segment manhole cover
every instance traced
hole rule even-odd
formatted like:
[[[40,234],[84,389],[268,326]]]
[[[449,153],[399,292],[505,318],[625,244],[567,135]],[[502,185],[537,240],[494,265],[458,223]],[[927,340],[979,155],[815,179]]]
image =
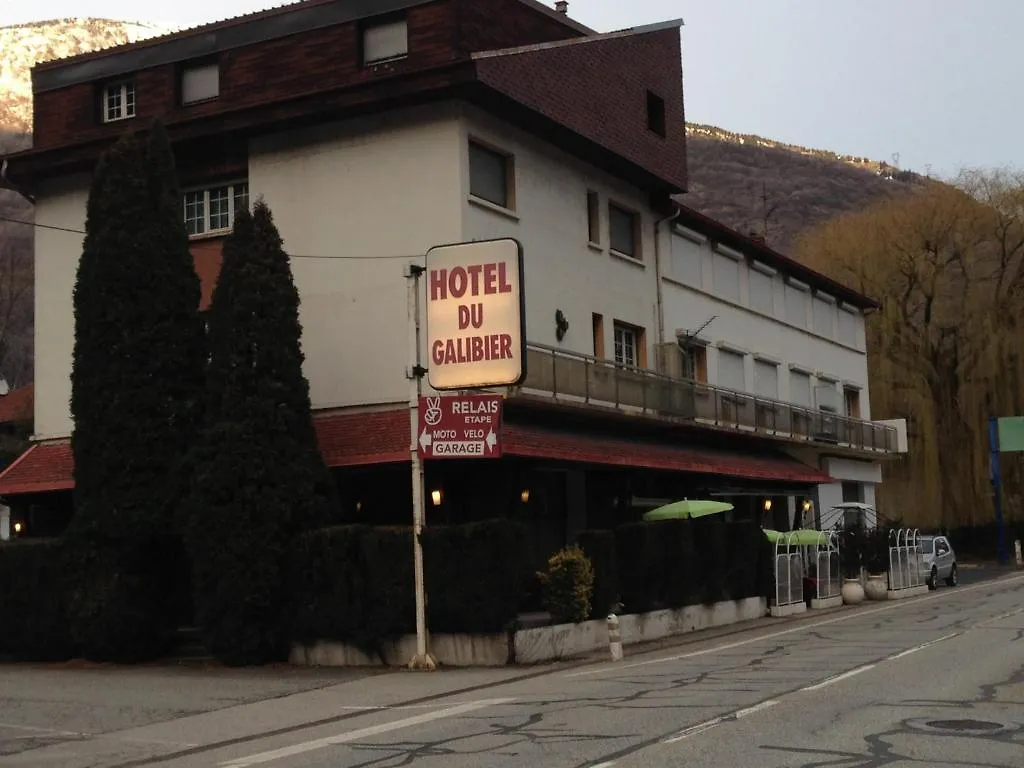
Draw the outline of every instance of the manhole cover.
[[[938,720],[928,721],[927,725],[933,728],[942,730],[961,731],[991,731],[1002,730],[1005,726],[1001,723],[971,719],[956,719],[952,720]]]
[[[1019,730],[1021,726],[1015,723],[984,720],[969,718],[961,719],[918,719],[906,721],[906,724],[912,728],[937,734],[942,733],[949,735],[968,736],[989,736],[1005,734]]]

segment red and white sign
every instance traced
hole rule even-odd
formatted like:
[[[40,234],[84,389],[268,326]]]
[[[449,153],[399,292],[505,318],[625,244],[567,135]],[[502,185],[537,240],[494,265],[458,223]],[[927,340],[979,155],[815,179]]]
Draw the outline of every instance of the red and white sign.
[[[500,395],[485,394],[458,396],[426,396],[419,399],[418,450],[423,459],[461,458],[497,458],[501,456],[501,421],[503,400]]]
[[[525,339],[523,305],[522,248],[517,240],[507,238],[434,247],[426,253],[426,330],[429,356],[428,381],[435,390],[472,389],[520,384],[525,375]]]

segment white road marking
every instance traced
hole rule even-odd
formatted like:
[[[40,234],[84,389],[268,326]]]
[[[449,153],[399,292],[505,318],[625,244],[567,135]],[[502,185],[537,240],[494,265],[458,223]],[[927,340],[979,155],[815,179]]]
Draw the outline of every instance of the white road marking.
[[[887,657],[886,660],[890,661],[898,659],[919,651],[941,642],[961,635],[961,632],[954,632],[934,640],[922,644]]]
[[[50,734],[54,735],[80,737],[90,737],[95,734],[84,732],[69,731],[40,727],[4,723],[0,722],[0,729],[8,729],[19,730],[34,733]]]
[[[876,664],[872,663],[828,678],[816,684],[799,689],[802,692],[815,691],[860,674],[874,668]]]
[[[509,698],[473,701],[403,719],[296,744],[219,763],[219,768],[244,768],[336,745],[344,744],[441,719],[448,718],[513,701]]]
[[[727,720],[725,715],[685,729],[674,736],[665,739],[660,743],[667,744],[672,744],[711,729],[721,724]]]
[[[682,660],[730,650],[760,642],[850,620],[856,618],[901,608],[942,597],[945,593],[940,593],[897,601],[881,607],[858,611],[841,616],[810,623],[801,623],[795,627],[726,644],[691,652],[626,664],[603,664],[595,668],[566,674],[567,678],[583,677],[617,672],[622,670]],[[975,590],[1024,580],[1024,575],[985,582],[957,589],[956,595]]]
[[[779,704],[779,700],[767,700],[756,705],[743,709],[737,711],[734,716],[738,719],[751,715]]]
[[[675,735],[662,740],[661,744],[672,744],[706,731],[724,723],[738,720],[777,705],[780,700],[766,700],[750,707],[741,709],[729,714],[723,715],[685,729]]]
[[[593,768],[609,768],[616,763],[613,761],[606,761],[590,767]]]

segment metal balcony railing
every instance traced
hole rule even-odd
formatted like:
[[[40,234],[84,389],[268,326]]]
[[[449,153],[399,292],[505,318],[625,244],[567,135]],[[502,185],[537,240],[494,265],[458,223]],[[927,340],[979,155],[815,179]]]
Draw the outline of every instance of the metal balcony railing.
[[[527,376],[520,389],[549,393],[559,399],[609,406],[620,410],[689,421],[713,427],[745,431],[807,443],[848,447],[857,450],[879,453],[897,453],[897,434],[894,427],[722,388],[690,380],[673,378],[654,372],[529,342],[527,352]]]

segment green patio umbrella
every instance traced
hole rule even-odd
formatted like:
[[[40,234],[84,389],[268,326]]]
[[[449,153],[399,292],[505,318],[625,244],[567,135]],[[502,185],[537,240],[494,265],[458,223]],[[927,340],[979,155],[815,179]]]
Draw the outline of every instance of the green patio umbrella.
[[[642,519],[647,522],[674,519],[686,519],[721,513],[734,509],[733,505],[728,503],[709,500],[681,500],[653,509],[645,513]]]
[[[786,544],[787,542],[793,546],[813,546],[821,544],[823,545],[828,543],[828,535],[821,531],[809,529],[801,529],[792,531],[784,532],[768,529],[763,531],[770,542],[774,543],[781,540],[782,544]]]

